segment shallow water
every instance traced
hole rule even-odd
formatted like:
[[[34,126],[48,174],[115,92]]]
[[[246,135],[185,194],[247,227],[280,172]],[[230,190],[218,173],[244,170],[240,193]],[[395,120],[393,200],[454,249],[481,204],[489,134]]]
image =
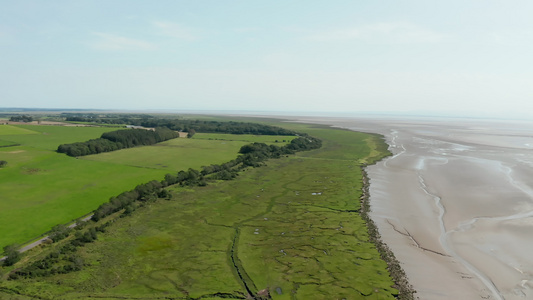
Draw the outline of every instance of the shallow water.
[[[383,239],[393,251],[405,270],[420,299],[533,299],[533,201],[533,123],[455,119],[425,120],[419,119],[355,119],[314,119],[314,121],[359,131],[376,132],[384,135],[394,155],[368,168],[372,211],[371,215],[379,228]]]

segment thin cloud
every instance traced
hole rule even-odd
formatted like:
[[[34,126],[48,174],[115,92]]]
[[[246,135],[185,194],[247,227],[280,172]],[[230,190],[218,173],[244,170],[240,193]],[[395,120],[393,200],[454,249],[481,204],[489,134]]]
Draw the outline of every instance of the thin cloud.
[[[91,34],[99,38],[97,40],[88,44],[95,49],[102,50],[112,51],[125,50],[152,50],[156,48],[154,44],[142,40],[129,38],[117,35],[105,33],[98,32],[94,32]]]
[[[186,40],[194,40],[198,38],[193,34],[191,30],[180,25],[175,23],[169,22],[156,21],[152,24],[159,30],[158,34],[160,35]]]
[[[407,23],[376,23],[357,27],[337,29],[317,32],[307,36],[305,39],[312,41],[322,42],[343,41],[352,41],[357,40],[370,42],[387,43],[434,43],[444,41],[449,38],[445,35]]]

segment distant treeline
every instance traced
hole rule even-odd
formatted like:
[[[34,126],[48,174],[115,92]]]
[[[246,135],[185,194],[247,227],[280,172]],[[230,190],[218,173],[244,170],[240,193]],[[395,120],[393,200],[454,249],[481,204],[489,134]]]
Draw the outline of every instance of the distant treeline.
[[[141,120],[130,120],[130,124],[148,127],[153,127],[160,126],[169,128],[173,130],[189,132],[191,129],[199,133],[216,133],[239,134],[268,135],[290,135],[294,136],[296,132],[279,127],[256,123],[238,122],[231,121],[227,122],[194,120],[168,119],[153,119]]]
[[[60,117],[65,119],[65,121],[70,122],[84,122],[104,124],[128,124],[129,120],[134,119],[144,119],[153,118],[155,117],[145,114],[134,114],[112,113],[105,114],[89,113],[61,113]]]
[[[178,119],[168,119],[158,118],[147,115],[128,115],[124,116],[87,114],[62,114],[66,121],[79,122],[88,122],[104,124],[124,124],[148,127],[166,127],[172,130],[179,131],[189,132],[193,130],[200,133],[217,133],[240,134],[271,135],[295,135],[294,131],[289,130],[274,126],[255,123],[241,122],[236,122],[232,121],[228,122],[194,120]]]
[[[74,157],[113,151],[143,145],[151,145],[171,139],[179,137],[179,134],[167,128],[161,127],[154,130],[136,129],[126,129],[103,133],[101,137],[97,139],[93,139],[85,142],[80,142],[69,144],[63,144],[58,146],[57,152],[66,154]]]
[[[34,120],[32,116],[26,115],[20,115],[18,116],[11,116],[9,120],[9,121],[14,122],[32,122]]]

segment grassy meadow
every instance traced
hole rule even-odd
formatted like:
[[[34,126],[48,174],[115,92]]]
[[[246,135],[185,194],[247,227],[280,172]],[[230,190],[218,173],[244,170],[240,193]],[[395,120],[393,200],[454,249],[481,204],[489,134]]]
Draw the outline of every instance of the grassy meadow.
[[[87,127],[61,126],[43,125],[0,125],[0,140],[3,140],[39,149],[55,151],[60,144],[79,142],[100,137],[102,133],[110,131],[117,130],[117,128]]]
[[[189,168],[199,169],[205,165],[224,163],[235,158],[240,148],[244,145],[249,143],[231,135],[219,135],[225,138],[224,140],[197,139],[196,135],[201,136],[201,134],[196,134],[193,139],[182,138],[169,140],[152,146],[138,147],[111,152],[85,156],[79,159],[101,162],[147,168],[167,170],[172,171],[186,170]]]
[[[334,129],[297,124],[286,124],[293,129],[306,132],[323,140],[323,148],[268,161],[267,166],[246,169],[235,180],[212,183],[204,187],[187,188],[176,186],[168,187],[174,197],[169,201],[161,200],[142,207],[130,216],[116,219],[97,240],[78,249],[76,255],[83,258],[84,268],[80,271],[32,279],[6,280],[9,269],[4,271],[4,280],[0,279],[0,300],[3,295],[12,299],[84,299],[89,298],[112,299],[217,299],[225,298],[248,299],[249,295],[263,299],[394,299],[397,292],[388,273],[386,263],[380,259],[375,246],[369,242],[367,229],[359,213],[362,182],[361,165],[372,162],[388,154],[384,143],[379,136]],[[31,250],[29,256],[41,256],[53,250],[53,245]],[[121,160],[126,166],[129,154],[125,154],[124,158],[118,157],[105,165],[116,166]],[[105,164],[89,157],[78,162]],[[169,147],[178,145],[182,140],[151,148]],[[221,138],[211,139],[214,145],[220,146]],[[146,162],[144,170],[150,169],[154,162]],[[139,154],[145,160],[149,154]],[[214,155],[215,149],[208,149]]]
[[[121,165],[116,165],[80,160],[54,152],[59,144],[96,138],[109,129],[86,127],[39,126],[35,125],[19,126],[1,125],[0,130],[0,139],[20,144],[20,146],[0,147],[0,160],[8,161],[8,165],[0,170],[0,233],[0,248],[8,244],[16,243],[21,244],[46,232],[54,225],[65,223],[87,214],[112,196],[155,178],[162,178],[166,172],[158,170],[147,170]]]
[[[194,136],[195,139],[221,140],[224,141],[224,140],[241,141],[249,143],[258,142],[268,144],[272,144],[281,146],[289,142],[296,137],[294,136],[280,136],[258,135],[243,134],[241,135],[231,135],[229,138],[227,134],[211,133],[196,133]]]

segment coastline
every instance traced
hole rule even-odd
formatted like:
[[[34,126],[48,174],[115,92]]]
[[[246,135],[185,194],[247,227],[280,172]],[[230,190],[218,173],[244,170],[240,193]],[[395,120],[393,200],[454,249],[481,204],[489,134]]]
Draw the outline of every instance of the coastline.
[[[533,176],[533,134],[533,122],[505,120],[406,118],[325,118],[293,118],[299,122],[323,124],[363,132],[377,133],[384,136],[393,155],[367,167],[369,186],[370,217],[378,229],[381,239],[395,255],[416,293],[416,299],[518,299],[533,298],[533,266],[528,249],[533,249],[533,243],[529,233],[533,231],[533,185],[530,180]]]
[[[348,130],[378,134],[384,137],[391,155],[366,165],[363,159],[359,160],[362,174],[361,215],[365,220],[369,236],[386,262],[399,294],[398,299],[516,299],[533,298],[533,266],[529,251],[533,246],[530,234],[533,229],[533,184],[529,181],[533,176],[533,124],[489,122],[466,120],[449,123],[439,120],[418,120],[314,119],[305,123],[325,124]],[[376,159],[383,156],[369,156]]]
[[[395,284],[394,288],[399,290],[398,299],[403,300],[409,300],[414,299],[414,294],[417,292],[409,282],[408,278],[400,263],[392,251],[381,238],[378,228],[370,216],[371,207],[370,202],[369,186],[370,186],[368,175],[366,171],[366,166],[361,166],[362,176],[362,194],[360,199],[361,205],[361,215],[366,224],[369,234],[369,238],[374,245],[375,245],[383,260],[387,263],[390,274]]]

